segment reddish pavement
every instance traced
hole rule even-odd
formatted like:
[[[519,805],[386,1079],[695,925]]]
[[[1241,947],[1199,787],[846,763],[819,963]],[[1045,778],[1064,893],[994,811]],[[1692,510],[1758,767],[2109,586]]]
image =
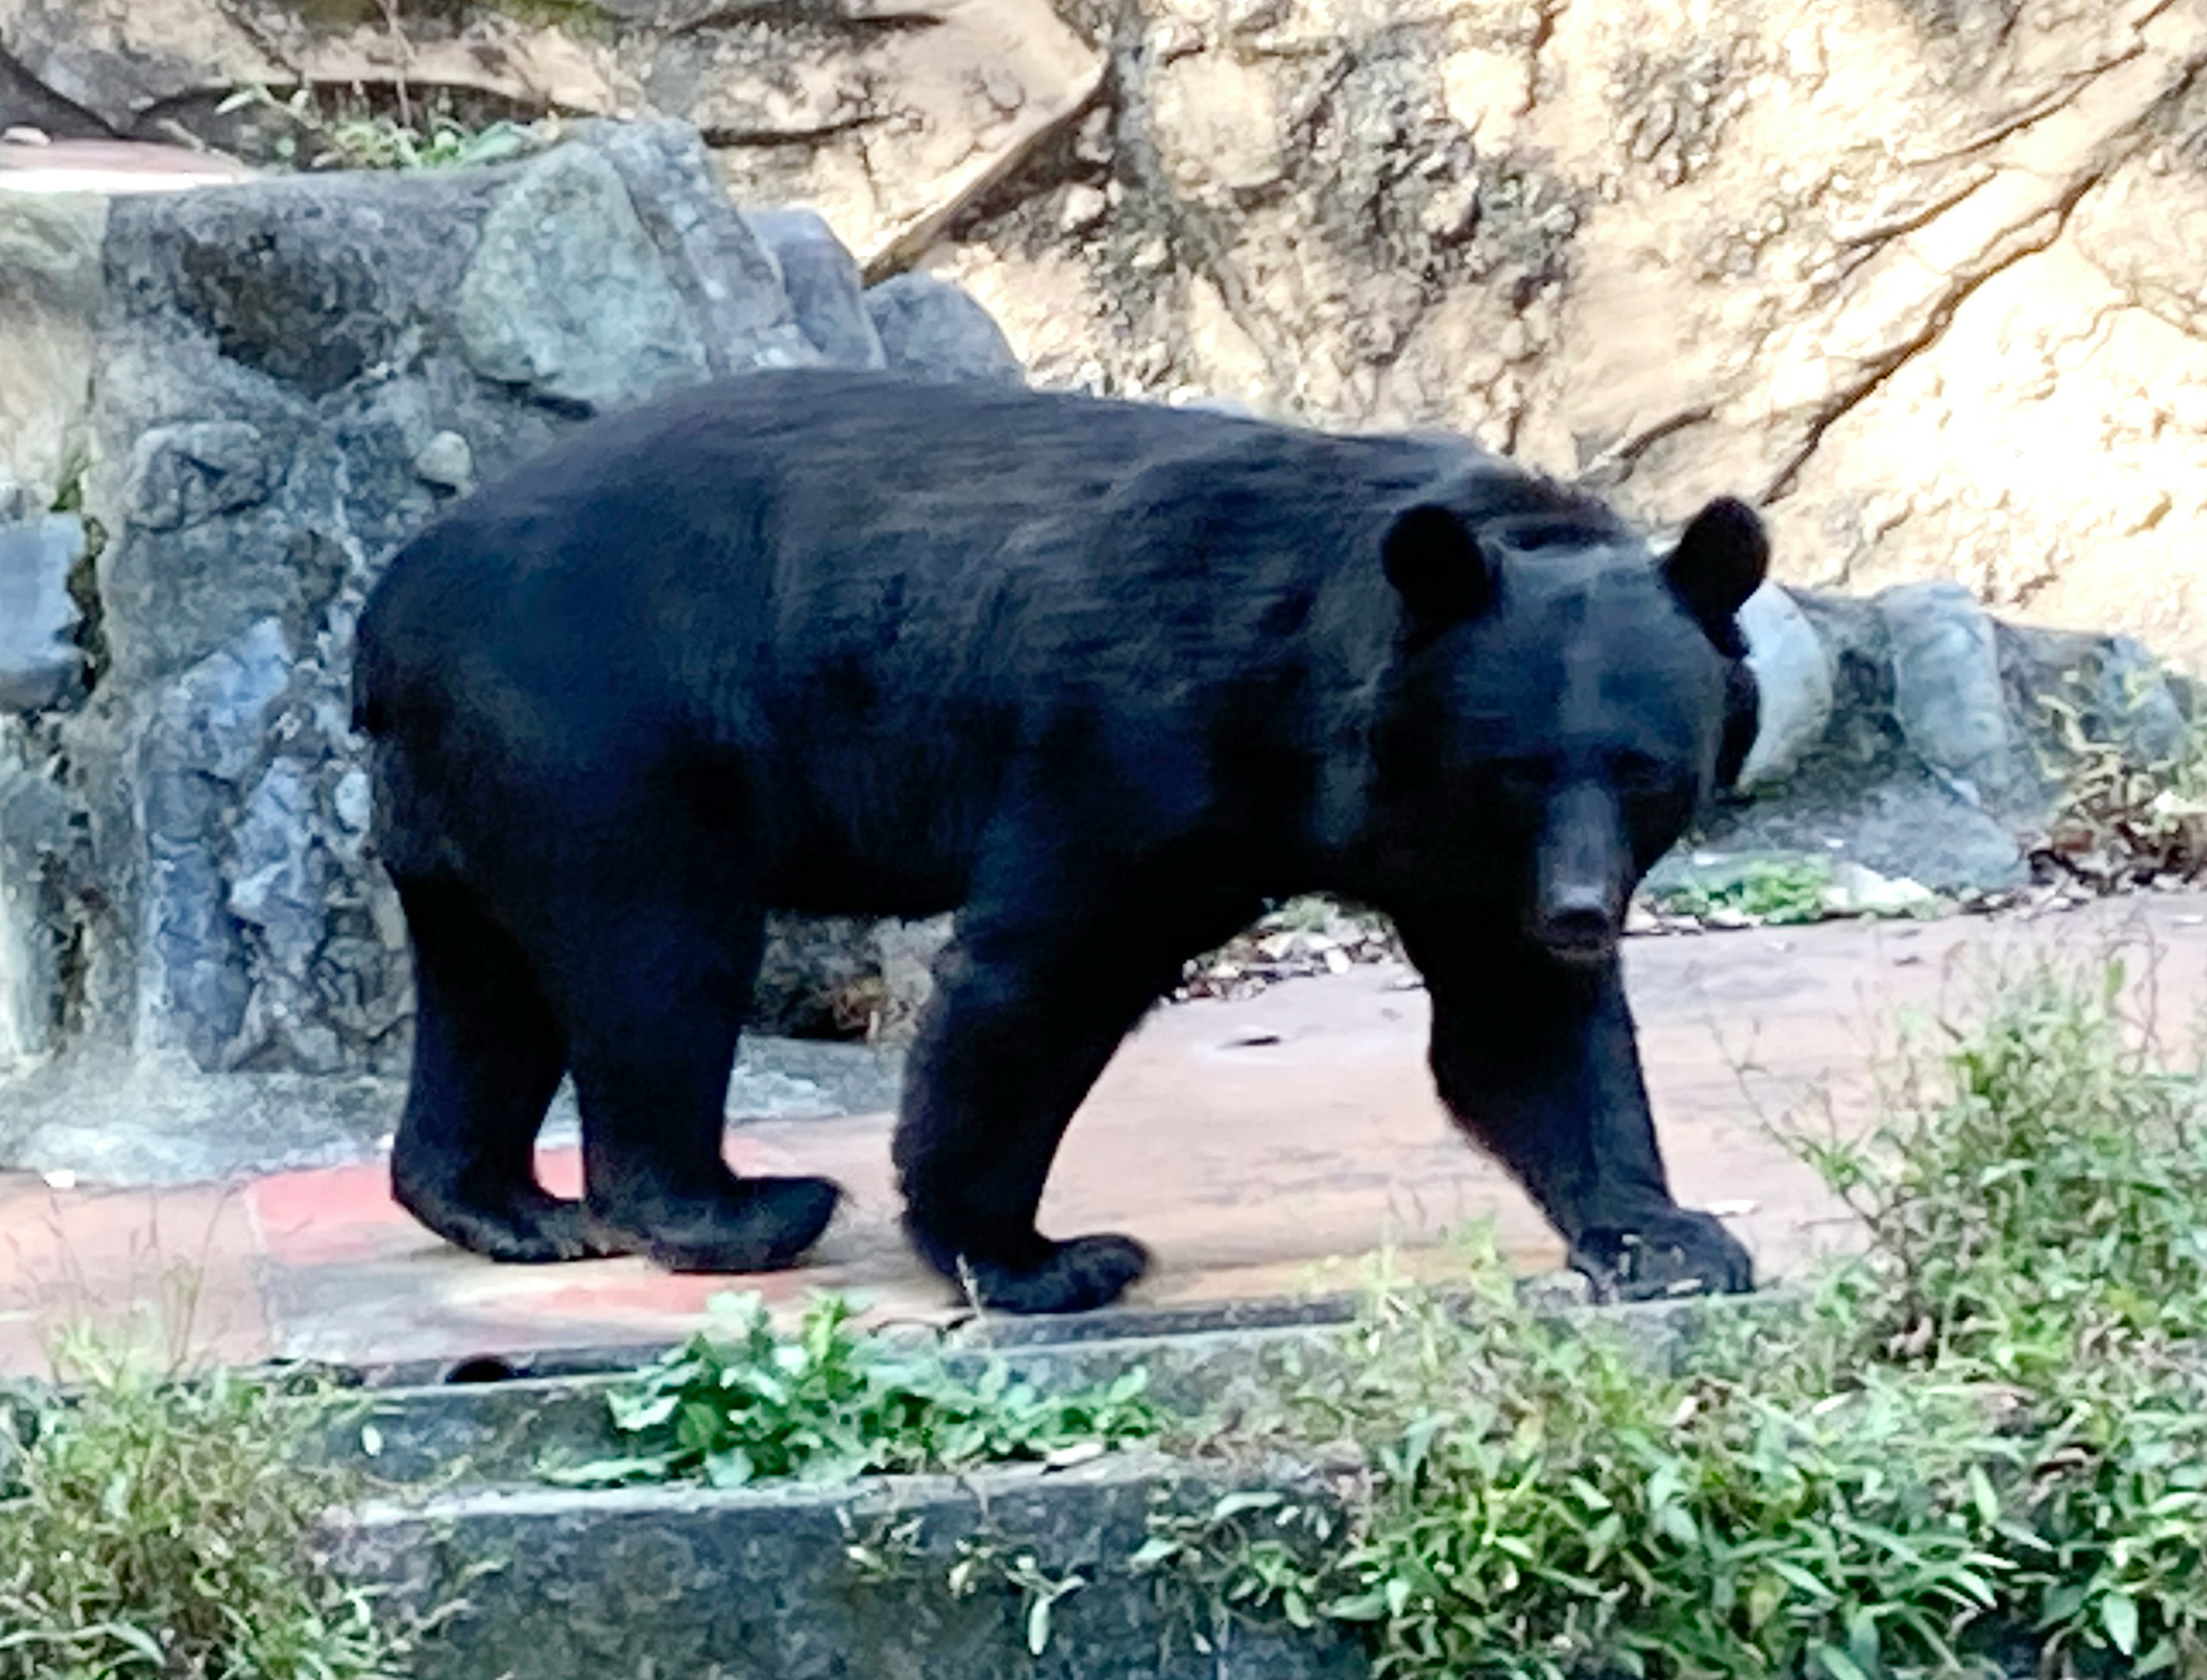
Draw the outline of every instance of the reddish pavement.
[[[1445,1275],[1450,1232],[1492,1216],[1506,1253],[1529,1270],[1554,1265],[1561,1251],[1521,1193],[1450,1132],[1422,1066],[1426,1001],[1399,968],[1290,982],[1245,1001],[1193,1003],[1158,1011],[1123,1051],[1073,1127],[1044,1211],[1047,1230],[1129,1229],[1153,1246],[1160,1264],[1137,1298],[1153,1306],[1278,1295],[1352,1281],[1358,1259],[1387,1247],[1420,1274]],[[441,1246],[389,1202],[381,1163],[182,1188],[51,1187],[33,1175],[0,1175],[0,1372],[43,1372],[56,1329],[77,1319],[130,1327],[177,1355],[235,1362],[280,1355],[373,1363],[660,1341],[679,1335],[729,1279],[668,1277],[631,1259],[538,1269],[496,1266]],[[1773,1278],[1849,1234],[1844,1216],[1770,1133],[1791,1109],[1859,1125],[1893,1014],[1967,1003],[1986,965],[2049,945],[2079,957],[2127,942],[2133,971],[2152,970],[2151,1012],[2180,1044],[2207,1002],[2207,897],[2174,894],[2031,920],[1840,924],[1631,942],[1629,973],[1663,1141],[1680,1199],[1725,1212]],[[941,1315],[954,1303],[908,1256],[894,1232],[886,1115],[749,1123],[732,1130],[728,1154],[739,1170],[827,1171],[852,1196],[808,1269],[738,1282],[793,1306],[820,1287],[862,1291],[885,1317]],[[571,1191],[577,1163],[567,1150],[545,1154],[547,1183]]]

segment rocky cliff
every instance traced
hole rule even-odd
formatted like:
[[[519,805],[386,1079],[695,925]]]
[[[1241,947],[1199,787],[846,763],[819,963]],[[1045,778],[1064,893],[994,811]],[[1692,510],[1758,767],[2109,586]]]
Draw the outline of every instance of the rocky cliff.
[[[2191,0],[815,0],[774,13],[699,1],[0,0],[0,51],[45,105],[0,79],[0,112],[156,136],[198,124],[241,82],[464,94],[477,111],[664,113],[697,123],[740,202],[811,204],[878,277],[912,263],[963,282],[992,310],[1039,380],[1146,393],[1193,388],[1332,423],[1450,423],[1558,471],[1591,475],[1659,521],[1720,488],[1755,493],[1773,517],[1786,581],[1855,589],[1943,577],[2022,620],[2125,630],[2192,664],[2207,659],[2207,301],[2197,253],[2207,244],[2207,9]]]

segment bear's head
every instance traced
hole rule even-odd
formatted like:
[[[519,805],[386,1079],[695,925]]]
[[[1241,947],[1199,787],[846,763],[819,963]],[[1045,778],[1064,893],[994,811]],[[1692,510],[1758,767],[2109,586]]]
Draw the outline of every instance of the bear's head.
[[[1757,697],[1736,613],[1766,576],[1769,547],[1761,520],[1746,505],[1727,499],[1709,503],[1662,557],[1599,504],[1552,490],[1544,505],[1425,502],[1395,515],[1379,552],[1396,618],[1393,653],[1376,698],[1364,829],[1379,900],[1470,902],[1518,915],[1532,936],[1564,960],[1600,960],[1613,951],[1631,892],[1649,867],[1681,837],[1702,801],[1737,776],[1755,737]]]

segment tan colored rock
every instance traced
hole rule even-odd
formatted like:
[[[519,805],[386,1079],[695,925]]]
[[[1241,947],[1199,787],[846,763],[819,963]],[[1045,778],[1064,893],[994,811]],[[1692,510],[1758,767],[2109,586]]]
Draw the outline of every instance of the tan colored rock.
[[[665,113],[701,124],[741,202],[812,204],[876,277],[917,260],[972,289],[1044,382],[1160,396],[1205,391],[1336,425],[1450,424],[1559,474],[1583,475],[1659,524],[1720,490],[1759,498],[1777,529],[1779,575],[1798,583],[1957,578],[2004,614],[2123,629],[2207,665],[2207,5],[2146,0],[1923,6],[1907,0],[1648,0],[1630,7],[1536,0],[1143,0],[1111,29],[1138,42],[1098,104],[1104,52],[1100,13],[1036,0],[841,0],[796,29],[778,15],[690,0],[623,0],[610,31],[526,27],[481,7],[394,35],[369,0],[326,0],[318,28],[291,0],[0,0],[0,46],[111,120],[144,121],[179,93],[304,66],[311,76],[444,82],[579,110]]]
[[[1658,523],[1721,490],[1759,498],[1774,524],[1783,578],[1859,587],[1952,577],[2007,616],[2126,630],[2207,668],[2207,8],[2145,1],[1940,12],[1887,0],[1750,0],[1718,9],[1684,0],[1621,7],[1256,0],[1202,13],[1145,0],[1179,46],[1151,58],[1120,116],[1144,125],[1159,166],[1071,256],[1034,237],[1014,209],[929,256],[956,271],[987,248],[1015,344],[1030,266],[1086,264],[1107,308],[1076,330],[1052,322],[1053,356],[1072,362],[1084,332],[1098,384],[1133,390],[1203,387],[1336,425],[1447,422],[1564,475],[1585,475]]]
[[[85,461],[95,324],[103,286],[100,252],[108,210],[105,198],[81,195],[0,194],[0,482],[22,485],[37,507],[49,506]]]
[[[1286,168],[1276,80],[1261,68],[1221,51],[1200,51],[1174,58],[1156,72],[1151,87],[1157,143],[1163,165],[1175,184],[1193,196],[1214,198],[1259,189],[1278,180]]]

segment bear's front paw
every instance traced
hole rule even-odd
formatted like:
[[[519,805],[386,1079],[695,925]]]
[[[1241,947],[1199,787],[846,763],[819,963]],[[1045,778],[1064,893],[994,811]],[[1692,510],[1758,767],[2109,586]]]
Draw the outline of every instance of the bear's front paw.
[[[978,1305],[988,1310],[1016,1314],[1056,1314],[1086,1312],[1112,1304],[1149,1269],[1150,1254],[1139,1242],[1122,1235],[1102,1233],[1048,1244],[1044,1257],[1033,1265],[1018,1267],[961,1257],[940,1268],[972,1293]]]
[[[1696,1211],[1678,1208],[1635,1222],[1630,1227],[1596,1225],[1582,1230],[1573,1245],[1569,1263],[1589,1279],[1599,1300],[1642,1300],[1690,1294],[1748,1293],[1754,1288],[1753,1262],[1744,1247],[1714,1216]]]

